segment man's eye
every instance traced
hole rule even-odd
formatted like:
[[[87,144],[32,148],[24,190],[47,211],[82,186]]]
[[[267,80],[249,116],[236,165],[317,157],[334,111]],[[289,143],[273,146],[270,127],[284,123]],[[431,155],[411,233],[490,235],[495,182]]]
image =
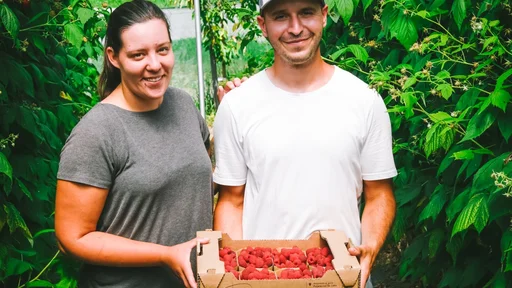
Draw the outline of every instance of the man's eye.
[[[276,15],[274,18],[274,20],[281,20],[285,19],[285,16],[283,15]]]

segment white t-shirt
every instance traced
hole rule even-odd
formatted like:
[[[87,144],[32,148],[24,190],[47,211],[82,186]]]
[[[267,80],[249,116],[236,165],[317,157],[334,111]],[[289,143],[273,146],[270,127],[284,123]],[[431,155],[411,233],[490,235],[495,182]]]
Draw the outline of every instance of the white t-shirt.
[[[243,239],[303,239],[316,230],[327,229],[343,230],[357,246],[361,243],[361,227],[358,202],[362,192],[362,180],[374,180],[391,178],[397,175],[392,153],[392,144],[390,120],[382,98],[364,82],[351,74],[336,67],[333,75],[327,84],[315,91],[306,93],[291,93],[274,86],[263,70],[226,95],[218,110],[214,125],[216,167],[212,178],[216,183],[229,186],[236,186],[246,184],[243,211]]]

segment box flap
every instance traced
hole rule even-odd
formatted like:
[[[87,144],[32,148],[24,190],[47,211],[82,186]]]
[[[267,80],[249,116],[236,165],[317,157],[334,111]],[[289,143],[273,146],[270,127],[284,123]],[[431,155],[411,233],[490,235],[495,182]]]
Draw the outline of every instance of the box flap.
[[[219,241],[222,237],[221,231],[197,231],[197,237],[210,239],[209,243],[205,244],[198,244],[197,251],[197,271],[198,275],[205,274],[220,274],[219,283],[225,271],[224,264],[219,258]]]
[[[321,237],[326,240],[332,253],[334,257],[332,261],[333,265],[340,277],[345,287],[346,286],[354,286],[359,278],[361,268],[359,263],[356,257],[349,254],[347,247],[349,240],[346,236],[342,231],[334,230],[329,230],[325,231],[320,231]]]

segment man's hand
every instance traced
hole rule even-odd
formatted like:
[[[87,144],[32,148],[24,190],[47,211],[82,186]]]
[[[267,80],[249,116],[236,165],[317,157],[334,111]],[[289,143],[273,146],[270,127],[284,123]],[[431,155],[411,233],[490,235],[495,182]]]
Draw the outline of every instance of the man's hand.
[[[191,250],[196,246],[198,242],[202,244],[207,244],[209,241],[209,239],[195,238],[190,241],[169,247],[164,255],[162,255],[162,262],[172,270],[184,283],[185,287],[190,288],[196,288],[197,284],[192,270],[190,259]]]
[[[226,82],[224,86],[219,86],[217,91],[217,95],[219,102],[220,103],[225,95],[225,94],[239,86],[245,81],[249,78],[246,77],[241,78],[243,79],[235,78],[233,80]]]
[[[361,269],[361,283],[360,287],[364,288],[368,279],[375,260],[378,253],[378,249],[374,249],[367,245],[360,245],[362,246],[352,247],[348,249],[349,253],[353,256],[355,256],[359,258]]]

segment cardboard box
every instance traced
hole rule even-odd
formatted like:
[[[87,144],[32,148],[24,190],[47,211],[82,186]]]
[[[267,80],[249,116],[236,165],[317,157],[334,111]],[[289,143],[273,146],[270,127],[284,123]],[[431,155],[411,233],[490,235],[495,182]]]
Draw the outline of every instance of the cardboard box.
[[[228,234],[217,231],[198,231],[197,236],[203,238],[210,238],[210,243],[198,246],[197,251],[197,261],[198,287],[203,288],[251,287],[258,288],[278,288],[293,287],[316,288],[347,287],[360,288],[360,265],[356,257],[349,254],[347,248],[351,245],[349,240],[343,232],[335,230],[313,232],[307,240],[232,240]],[[238,250],[249,246],[256,247],[265,247],[276,248],[297,246],[304,251],[309,248],[329,246],[334,258],[332,262],[334,269],[326,272],[323,277],[311,279],[251,280],[239,280],[231,273],[225,273],[224,264],[219,258],[219,249],[223,247],[229,247],[234,250]]]

